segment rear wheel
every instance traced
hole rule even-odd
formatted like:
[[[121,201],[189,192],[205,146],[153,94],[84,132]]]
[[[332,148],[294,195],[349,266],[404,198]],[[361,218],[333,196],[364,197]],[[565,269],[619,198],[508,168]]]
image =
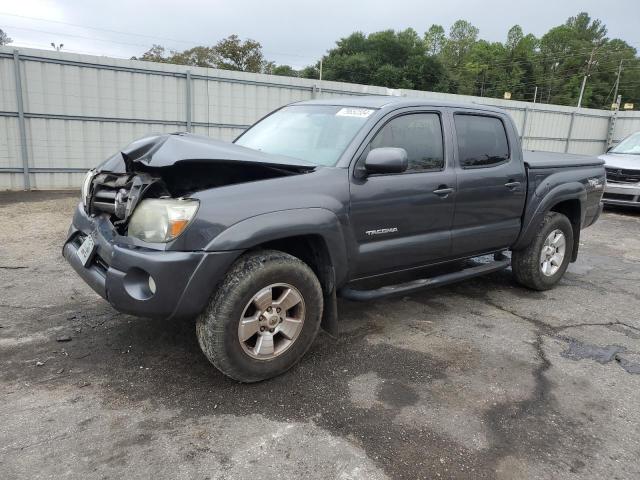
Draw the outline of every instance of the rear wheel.
[[[536,235],[529,246],[521,250],[512,251],[512,269],[518,283],[535,290],[546,290],[555,286],[565,273],[572,255],[573,245],[573,231],[571,223],[565,215],[555,212],[549,212],[545,216]]]
[[[248,254],[239,258],[231,268],[206,310],[198,319],[196,329],[200,347],[212,364],[228,376],[243,382],[255,382],[281,374],[290,368],[301,358],[311,345],[320,327],[323,303],[321,287],[313,271],[299,259],[283,252],[268,250]]]

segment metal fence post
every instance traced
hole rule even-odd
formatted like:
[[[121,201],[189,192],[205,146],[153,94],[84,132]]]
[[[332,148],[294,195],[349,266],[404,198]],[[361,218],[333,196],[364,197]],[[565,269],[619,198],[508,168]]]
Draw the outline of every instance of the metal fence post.
[[[567,153],[569,149],[573,128],[575,116],[575,111],[571,113],[571,117],[566,141],[565,146],[564,152]]]
[[[21,149],[21,153],[23,168],[23,175],[24,189],[28,191],[30,189],[30,179],[26,133],[23,100],[19,52],[16,48],[13,52],[15,81],[16,98],[18,113],[18,121]]]
[[[311,94],[311,98],[314,99],[316,99],[318,94],[318,88],[317,84],[314,84],[312,88]]]
[[[613,109],[609,120],[608,130],[606,142],[606,149],[608,150],[612,145],[615,132],[616,122],[620,104],[621,102],[621,96],[619,95],[616,101],[616,108]]]
[[[524,148],[524,142],[526,134],[527,120],[528,120],[529,108],[525,106],[523,122],[521,129],[521,132],[520,139],[523,150]]]
[[[187,69],[186,74],[186,91],[185,89],[186,97],[185,101],[186,103],[186,131],[191,133],[192,129],[192,84],[191,71]]]

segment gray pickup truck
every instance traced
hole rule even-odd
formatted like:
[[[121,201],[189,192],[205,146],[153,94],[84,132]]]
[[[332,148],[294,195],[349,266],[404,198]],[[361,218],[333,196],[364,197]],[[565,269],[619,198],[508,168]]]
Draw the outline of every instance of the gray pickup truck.
[[[184,133],[146,137],[131,144],[87,174],[62,253],[79,275],[118,311],[145,317],[184,319],[197,317],[196,333],[204,354],[222,372],[238,381],[254,382],[280,374],[294,365],[310,347],[320,327],[336,332],[338,295],[352,300],[367,300],[437,286],[510,267],[518,283],[539,291],[554,287],[577,256],[581,229],[593,224],[599,216],[605,180],[603,161],[590,157],[537,152],[523,153],[513,120],[501,109],[394,97],[364,97],[309,101],[288,105],[264,117],[230,144]]]

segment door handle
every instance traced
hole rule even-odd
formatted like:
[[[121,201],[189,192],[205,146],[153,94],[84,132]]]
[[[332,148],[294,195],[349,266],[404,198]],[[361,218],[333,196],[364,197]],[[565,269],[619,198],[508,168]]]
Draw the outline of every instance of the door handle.
[[[505,183],[505,187],[506,187],[511,190],[516,190],[520,188],[521,184],[521,182],[515,181],[512,181]]]
[[[447,187],[446,185],[442,185],[437,188],[439,189],[434,190],[433,193],[440,196],[444,198],[446,197],[454,191],[453,188]]]

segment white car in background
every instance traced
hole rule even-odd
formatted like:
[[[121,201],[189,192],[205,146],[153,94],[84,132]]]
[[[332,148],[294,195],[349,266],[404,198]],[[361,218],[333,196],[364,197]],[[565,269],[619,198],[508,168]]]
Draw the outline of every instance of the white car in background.
[[[617,145],[598,158],[605,160],[606,180],[606,185],[603,200],[605,204],[635,207],[640,209],[640,132],[636,132],[628,136]]]

